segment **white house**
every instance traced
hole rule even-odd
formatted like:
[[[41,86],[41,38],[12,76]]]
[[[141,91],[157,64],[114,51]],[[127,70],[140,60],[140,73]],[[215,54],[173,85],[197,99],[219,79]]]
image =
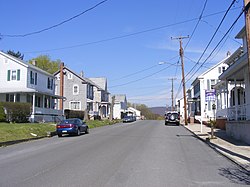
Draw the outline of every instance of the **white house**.
[[[200,120],[201,116],[203,121],[208,121],[215,118],[216,111],[215,110],[214,111],[212,106],[217,103],[216,102],[216,93],[214,87],[218,82],[219,76],[226,70],[228,66],[225,62],[225,60],[229,57],[226,57],[226,58],[207,70],[199,76],[193,81],[192,86],[188,93],[188,98],[187,98],[189,109],[189,116],[193,115],[196,119]]]
[[[250,138],[249,134],[250,130],[250,82],[247,52],[246,31],[245,27],[237,34],[236,38],[243,40],[243,47],[241,47],[234,53],[230,57],[227,61],[229,65],[228,69],[219,77],[224,84],[224,88],[220,88],[217,90],[224,90],[224,93],[226,93],[226,115],[227,119],[226,126],[226,131],[228,135],[232,136],[237,139],[244,141],[250,144]]]
[[[127,106],[127,102],[126,95],[114,95],[114,99],[113,114],[113,118],[116,119],[122,119],[126,114]]]
[[[93,109],[94,113],[101,117],[101,119],[108,118],[110,113],[110,109],[111,105],[110,100],[110,93],[108,92],[107,85],[107,79],[103,77],[100,77],[96,78],[90,78],[88,79],[95,83],[98,87],[94,87],[94,94],[93,105]]]
[[[63,118],[63,111],[57,109],[57,107],[54,102],[62,97],[55,95],[55,77],[52,75],[31,64],[25,62],[8,54],[4,53],[0,51],[0,63],[1,67],[0,72],[0,101],[5,102],[18,102],[31,103],[32,107],[32,113],[29,119],[33,122],[48,121],[57,121]]]
[[[141,111],[138,110],[132,107],[128,107],[126,113],[129,115],[135,116],[137,120],[141,119]]]

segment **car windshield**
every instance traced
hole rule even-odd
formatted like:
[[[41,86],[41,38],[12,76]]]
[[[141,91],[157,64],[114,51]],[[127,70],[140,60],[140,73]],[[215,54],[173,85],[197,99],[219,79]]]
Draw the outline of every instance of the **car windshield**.
[[[67,119],[69,120],[64,120],[59,124],[76,124],[77,122],[77,120],[75,119]]]

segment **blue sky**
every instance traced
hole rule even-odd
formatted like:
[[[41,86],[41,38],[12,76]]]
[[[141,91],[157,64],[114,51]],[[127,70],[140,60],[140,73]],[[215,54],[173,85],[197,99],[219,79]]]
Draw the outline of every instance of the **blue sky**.
[[[174,86],[174,96],[178,98],[182,97],[182,90],[178,90],[181,80],[181,69],[178,56],[179,52],[179,41],[170,39],[171,37],[191,35],[197,23],[206,0],[176,0],[172,1],[164,0],[109,0],[80,16],[64,24],[41,33],[23,37],[8,37],[7,35],[27,34],[47,28],[70,18],[98,4],[102,0],[73,0],[69,1],[49,0],[27,0],[23,1],[17,0],[1,0],[1,6],[0,17],[2,18],[0,32],[1,36],[0,45],[0,50],[5,51],[10,50],[19,51],[25,55],[25,61],[43,54],[50,55],[53,60],[60,59],[71,69],[77,73],[83,70],[86,77],[107,77],[109,90],[113,94],[126,94],[129,102],[145,104],[149,106],[162,106],[171,105],[171,78],[175,77]],[[203,17],[199,22],[192,38],[183,40],[183,46],[187,46],[184,53],[185,73],[188,73],[200,57],[232,1],[224,0],[208,0],[203,13]],[[212,56],[199,71],[194,74],[187,83],[187,89],[195,77],[223,59],[228,51],[234,52],[242,43],[234,39],[236,35],[244,25],[244,17],[242,16]],[[214,48],[230,27],[242,10],[243,0],[238,0],[232,7],[211,44],[201,60],[201,64]],[[157,64],[162,61],[167,62],[161,66]]]

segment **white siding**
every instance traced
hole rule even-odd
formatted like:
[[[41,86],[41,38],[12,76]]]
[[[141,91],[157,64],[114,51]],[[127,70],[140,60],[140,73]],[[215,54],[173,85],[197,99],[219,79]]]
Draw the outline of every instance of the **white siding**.
[[[12,91],[16,91],[21,89],[25,89],[26,88],[27,76],[27,68],[22,65],[17,63],[12,60],[0,55],[0,64],[1,68],[0,79],[0,89],[2,92],[10,90]],[[12,80],[8,81],[7,78],[8,74],[8,70],[17,70],[20,69],[20,80]]]

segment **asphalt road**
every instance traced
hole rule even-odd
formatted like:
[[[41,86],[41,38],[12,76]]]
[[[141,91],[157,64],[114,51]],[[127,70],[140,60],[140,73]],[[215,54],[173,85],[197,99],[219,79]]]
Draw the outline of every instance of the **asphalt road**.
[[[179,187],[190,186],[238,186],[250,184],[249,176],[244,173],[241,169],[199,140],[191,133],[181,126],[165,126],[163,121],[139,121],[131,123],[123,124],[118,124],[90,130],[90,134],[84,135],[58,138],[58,137],[47,138],[0,148],[0,187],[7,187],[51,186],[69,187],[79,186],[94,187],[148,187],[175,186]]]

